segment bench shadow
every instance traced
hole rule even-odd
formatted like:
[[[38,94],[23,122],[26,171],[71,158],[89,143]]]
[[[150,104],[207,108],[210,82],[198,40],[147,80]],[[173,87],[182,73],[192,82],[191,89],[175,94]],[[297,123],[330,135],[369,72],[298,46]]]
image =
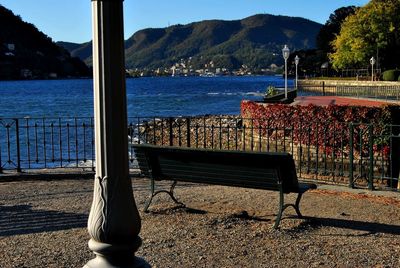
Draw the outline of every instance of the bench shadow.
[[[236,213],[234,213],[228,216],[228,218],[234,218],[244,220],[254,221],[263,222],[270,222],[271,220],[272,219],[268,219],[252,215],[249,215],[247,211],[244,210]]]
[[[35,210],[29,205],[4,206],[0,204],[0,237],[3,237],[17,235],[39,233],[53,231],[66,230],[76,228],[82,228],[87,226],[88,215],[85,214],[69,213],[57,211]]]
[[[380,233],[396,235],[400,235],[400,225],[395,225],[380,223],[368,222],[353,220],[341,219],[329,218],[309,217],[305,216],[303,219],[304,221],[298,226],[291,231],[301,231],[312,228],[315,229],[326,227],[331,227],[361,231],[368,232],[365,234],[358,234],[354,236],[363,236]]]
[[[155,215],[167,215],[173,213],[179,212],[181,213],[194,214],[203,215],[208,213],[207,211],[198,209],[192,208],[185,206],[181,206],[180,205],[176,206],[167,208],[161,208],[150,210],[149,213]]]

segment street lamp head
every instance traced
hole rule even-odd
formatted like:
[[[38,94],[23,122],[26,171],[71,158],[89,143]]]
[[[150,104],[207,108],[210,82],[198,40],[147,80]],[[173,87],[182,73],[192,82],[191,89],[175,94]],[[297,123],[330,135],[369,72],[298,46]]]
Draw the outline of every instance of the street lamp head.
[[[300,58],[299,58],[297,54],[295,57],[295,65],[298,65],[299,63]]]
[[[374,65],[376,62],[375,58],[373,56],[370,60],[371,65]]]
[[[286,44],[282,50],[283,57],[285,60],[285,61],[289,58],[290,50]]]

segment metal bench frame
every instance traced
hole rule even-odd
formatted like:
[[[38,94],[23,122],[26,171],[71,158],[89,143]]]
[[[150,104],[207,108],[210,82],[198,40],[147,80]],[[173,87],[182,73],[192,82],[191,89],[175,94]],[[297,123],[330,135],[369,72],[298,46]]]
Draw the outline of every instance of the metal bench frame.
[[[265,153],[251,152],[215,150],[198,149],[177,147],[167,147],[139,144],[141,145],[133,145],[138,161],[141,170],[144,175],[150,177],[150,183],[151,195],[144,208],[144,212],[148,212],[153,199],[157,195],[161,193],[167,193],[173,201],[180,206],[185,207],[185,205],[174,196],[174,190],[178,181],[201,183],[229,186],[243,187],[257,189],[262,189],[279,191],[279,207],[274,226],[275,229],[278,228],[284,211],[289,207],[293,207],[298,217],[303,218],[300,209],[300,203],[302,195],[308,190],[317,188],[315,184],[307,183],[298,183],[293,159],[290,154],[284,153]],[[270,159],[282,158],[285,162],[284,171],[281,166],[276,166],[276,172],[277,178],[276,183],[276,187],[259,188],[250,184],[244,184],[239,186],[233,182],[231,183],[225,180],[222,182],[197,179],[191,180],[185,179],[185,176],[179,177],[179,174],[174,174],[175,177],[167,176],[161,171],[162,165],[157,159],[166,152],[170,155],[185,153],[192,155],[209,153],[213,154],[228,155],[233,159],[237,154],[237,157],[245,158],[246,156],[251,157]],[[169,180],[173,181],[169,190],[155,190],[155,180]],[[284,194],[297,193],[298,195],[294,204],[285,204],[284,199]],[[245,181],[240,182],[245,183]]]

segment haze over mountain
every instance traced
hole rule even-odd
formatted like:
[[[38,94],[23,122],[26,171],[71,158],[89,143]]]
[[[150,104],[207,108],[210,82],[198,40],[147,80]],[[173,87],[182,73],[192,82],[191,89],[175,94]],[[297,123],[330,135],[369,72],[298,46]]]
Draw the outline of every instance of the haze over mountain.
[[[22,21],[21,17],[14,15],[13,12],[0,5],[0,79],[37,78],[79,76],[86,76],[90,74],[88,67],[78,58],[71,57],[69,52],[65,49],[59,46],[46,35],[40,31],[32,24]]]
[[[149,68],[170,67],[181,59],[190,60],[190,65],[194,68],[199,68],[212,61],[216,67],[235,68],[246,65],[252,68],[265,68],[273,63],[278,64],[283,64],[281,50],[284,44],[288,44],[292,50],[309,49],[315,47],[316,37],[322,25],[304,18],[259,14],[240,20],[227,21],[217,20],[210,20],[192,23],[185,25],[175,25],[165,28],[151,28],[138,31],[125,41],[126,63],[127,68]],[[66,42],[59,42],[58,44],[69,50],[72,55],[80,58],[90,65],[91,61],[91,41],[80,45]]]

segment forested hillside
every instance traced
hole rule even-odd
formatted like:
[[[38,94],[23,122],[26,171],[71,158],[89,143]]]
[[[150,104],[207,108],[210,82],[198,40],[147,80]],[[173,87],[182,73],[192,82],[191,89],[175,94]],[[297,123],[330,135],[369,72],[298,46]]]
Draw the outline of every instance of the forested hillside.
[[[149,68],[168,67],[181,60],[191,58],[192,68],[198,68],[211,61],[218,67],[235,68],[246,65],[252,68],[261,68],[266,67],[273,63],[278,64],[283,64],[281,48],[287,43],[292,50],[296,50],[314,48],[316,37],[322,25],[303,18],[259,14],[240,20],[227,21],[217,20],[212,20],[197,22],[185,25],[176,25],[165,28],[139,30],[125,42],[126,54],[126,64],[128,68]],[[65,46],[71,53],[90,63],[91,43],[86,43],[79,47]]]
[[[87,76],[89,75],[89,68],[77,57],[71,57],[69,52],[64,48],[59,46],[46,35],[37,29],[33,24],[25,22],[20,17],[13,14],[13,12],[0,5],[0,79],[40,78],[49,78]]]

